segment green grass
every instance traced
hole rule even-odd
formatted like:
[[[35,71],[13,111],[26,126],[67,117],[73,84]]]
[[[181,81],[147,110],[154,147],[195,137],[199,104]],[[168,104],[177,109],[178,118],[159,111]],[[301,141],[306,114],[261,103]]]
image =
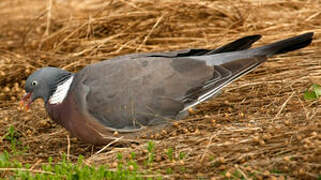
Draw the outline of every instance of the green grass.
[[[105,179],[143,179],[143,175],[137,171],[138,167],[136,163],[132,161],[127,164],[118,163],[118,167],[115,169],[109,169],[108,165],[103,165],[96,167],[85,165],[83,162],[83,157],[79,156],[77,163],[73,163],[67,160],[65,155],[63,155],[62,160],[57,163],[52,163],[52,158],[48,158],[48,163],[43,165],[40,169],[34,170],[30,169],[31,165],[29,164],[23,164],[17,161],[13,160],[11,155],[7,152],[0,153],[0,161],[1,177],[9,179],[34,179],[38,180],[47,179],[63,179],[70,180]],[[130,166],[135,168],[127,168]]]
[[[135,152],[132,152],[130,158],[124,159],[122,154],[118,153],[116,156],[117,160],[117,167],[112,169],[107,166],[109,165],[92,166],[86,165],[83,160],[84,156],[79,156],[77,162],[72,162],[66,159],[66,155],[63,154],[59,162],[53,163],[53,158],[49,157],[47,162],[40,167],[32,168],[31,164],[19,162],[17,156],[24,155],[24,151],[20,151],[26,149],[20,144],[22,144],[19,140],[19,133],[11,126],[3,137],[3,139],[9,142],[10,146],[9,150],[0,153],[0,178],[11,179],[20,179],[27,180],[31,179],[40,180],[54,179],[79,180],[86,180],[90,179],[94,180],[105,179],[146,179],[143,174],[152,174],[150,172],[140,168],[136,161],[136,156]],[[147,167],[153,163],[155,154],[154,153],[155,144],[151,141],[147,145],[148,154],[146,158]],[[162,177],[155,175],[154,178],[160,179]]]
[[[155,145],[154,142],[150,141],[149,140],[147,148],[148,152],[147,160],[146,160],[144,164],[145,164],[146,167],[151,166],[152,166],[152,164],[155,158],[155,151],[154,153],[155,149]]]
[[[173,160],[173,148],[169,148],[167,151],[167,155],[169,160]]]
[[[167,149],[166,153],[168,160],[172,161],[173,160],[183,160],[185,158],[186,154],[186,153],[181,151],[180,153],[179,151],[178,157],[175,157],[174,149],[171,147]]]
[[[66,155],[63,155],[61,161],[57,163],[53,163],[53,159],[48,157],[48,162],[42,165],[41,168],[31,169],[31,164],[24,164],[18,161],[14,160],[14,156],[6,151],[0,154],[0,178],[13,179],[21,179],[25,180],[32,179],[40,180],[47,179],[55,179],[78,180],[84,180],[91,179],[95,180],[104,179],[147,179],[143,177],[145,173],[139,172],[140,168],[137,163],[132,154],[132,159],[128,160],[124,163],[122,155],[119,153],[117,156],[118,162],[116,168],[112,169],[109,168],[108,165],[101,165],[97,167],[87,165],[83,163],[83,157],[79,155],[77,163],[73,163],[67,160]],[[162,179],[156,175],[155,174],[155,178]]]
[[[20,135],[15,129],[13,126],[10,126],[8,129],[7,133],[3,135],[1,139],[3,139],[7,141],[9,141],[10,145],[10,152],[13,153],[17,153],[21,152],[17,149],[20,149],[21,143],[18,139]],[[22,148],[25,150],[28,148],[26,147]]]

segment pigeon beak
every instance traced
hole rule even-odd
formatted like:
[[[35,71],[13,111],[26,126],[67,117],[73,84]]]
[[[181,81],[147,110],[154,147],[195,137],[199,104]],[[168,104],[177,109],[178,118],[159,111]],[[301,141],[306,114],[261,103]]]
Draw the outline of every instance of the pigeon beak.
[[[20,102],[20,107],[25,106],[25,109],[28,110],[29,109],[32,102],[31,98],[31,94],[33,93],[30,92],[25,94]]]

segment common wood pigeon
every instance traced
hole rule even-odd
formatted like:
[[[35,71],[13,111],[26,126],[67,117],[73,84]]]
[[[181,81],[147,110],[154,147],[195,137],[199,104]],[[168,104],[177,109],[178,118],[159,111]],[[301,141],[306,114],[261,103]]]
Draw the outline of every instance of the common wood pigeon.
[[[77,73],[72,73],[55,67],[44,67],[31,74],[26,81],[25,88],[26,94],[21,101],[28,106],[38,98],[43,98],[48,115],[56,122],[64,127],[73,135],[88,143],[95,144],[104,144],[115,139],[115,133],[127,140],[138,138],[144,133],[154,132],[176,120],[184,118],[188,115],[188,109],[216,95],[221,89],[240,77],[250,72],[264,62],[269,57],[276,54],[284,53],[305,47],[312,42],[313,33],[311,32],[256,48],[248,49],[251,45],[261,37],[260,35],[248,36],[237,40],[222,47],[213,50],[197,49],[160,53],[154,53],[132,54],[118,57],[87,66]]]

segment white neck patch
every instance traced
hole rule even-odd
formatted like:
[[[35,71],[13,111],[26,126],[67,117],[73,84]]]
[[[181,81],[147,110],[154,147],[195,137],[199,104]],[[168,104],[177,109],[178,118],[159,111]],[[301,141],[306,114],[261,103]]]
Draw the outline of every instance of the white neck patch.
[[[61,84],[57,86],[57,88],[50,98],[49,99],[49,104],[58,104],[62,103],[65,98],[66,97],[68,93],[73,80],[73,76],[71,76],[71,77]]]

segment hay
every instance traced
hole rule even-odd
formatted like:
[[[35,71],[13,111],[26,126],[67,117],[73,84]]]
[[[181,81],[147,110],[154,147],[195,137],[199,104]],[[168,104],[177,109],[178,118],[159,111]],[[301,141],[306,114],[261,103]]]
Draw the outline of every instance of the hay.
[[[71,161],[80,154],[85,155],[87,163],[94,164],[113,163],[117,152],[127,153],[135,151],[138,157],[144,158],[145,143],[134,147],[128,145],[121,148],[110,146],[98,154],[92,154],[104,147],[92,147],[68,136],[66,131],[49,120],[40,102],[35,103],[32,111],[24,112],[19,110],[17,101],[23,94],[22,87],[27,76],[37,68],[49,65],[59,67],[75,72],[88,64],[93,63],[119,55],[136,52],[164,51],[195,47],[200,48],[213,48],[245,35],[262,34],[263,38],[258,45],[309,31],[316,32],[314,43],[305,49],[271,59],[261,67],[229,86],[221,96],[213,100],[201,104],[195,114],[180,122],[175,129],[154,138],[156,145],[156,155],[161,157],[152,168],[164,173],[167,167],[172,167],[175,173],[170,177],[194,177],[195,175],[221,178],[220,172],[225,171],[232,173],[236,170],[248,177],[252,173],[256,173],[258,177],[277,177],[286,176],[298,178],[316,178],[321,172],[321,125],[320,102],[307,102],[302,99],[302,93],[311,83],[310,79],[320,77],[320,60],[321,2],[317,0],[293,1],[280,0],[276,1],[261,0],[257,1],[238,0],[218,1],[125,0],[111,1],[94,0],[90,1],[34,0],[29,1],[13,0],[3,0],[0,4],[0,14],[2,18],[0,22],[0,109],[0,136],[4,135],[11,124],[18,130],[23,145],[30,147],[27,154],[22,160],[40,167],[39,159],[45,161],[50,156],[59,158],[62,152],[69,153]],[[168,147],[173,147],[176,152],[184,152],[188,156],[182,161],[172,162],[162,156]],[[1,149],[9,149],[9,142],[3,140]],[[182,174],[177,167],[184,166],[187,170]],[[271,173],[276,168],[284,173]]]

